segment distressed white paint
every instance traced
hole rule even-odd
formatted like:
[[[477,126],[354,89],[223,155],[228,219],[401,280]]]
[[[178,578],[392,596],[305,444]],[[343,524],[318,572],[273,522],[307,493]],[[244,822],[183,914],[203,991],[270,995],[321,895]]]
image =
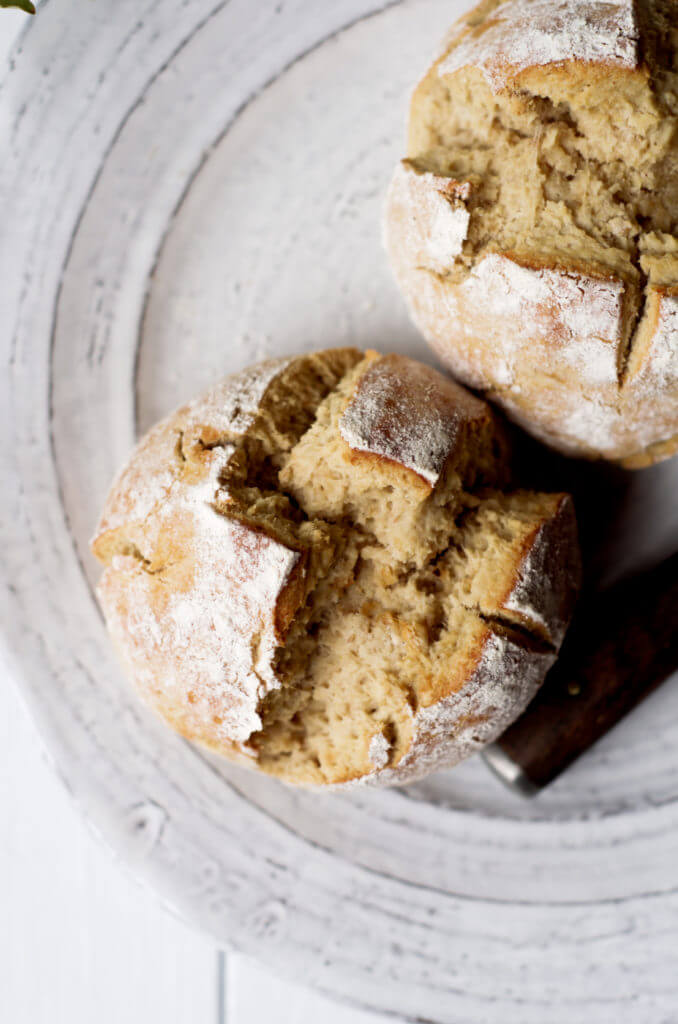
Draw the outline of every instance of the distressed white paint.
[[[58,769],[105,840],[178,911],[223,943],[275,965],[279,972],[384,1011],[445,1022],[542,1022],[599,1021],[669,1020],[678,998],[673,937],[678,929],[678,748],[675,742],[678,686],[666,686],[536,803],[527,804],[500,788],[477,761],[403,791],[319,797],[295,792],[221,764],[170,735],[138,705],[118,673],[87,583],[97,574],[85,548],[112,473],[134,438],[136,404],[141,427],[223,373],[266,355],[352,341],[426,356],[394,291],[379,243],[380,205],[391,167],[401,152],[405,97],[439,35],[462,6],[433,0],[405,0],[320,45],[322,39],[377,6],[372,0],[274,3],[118,0],[114,8],[84,0],[53,0],[42,9],[0,100],[14,114],[12,138],[0,167],[2,242],[2,343],[10,349],[2,373],[0,469],[5,505],[1,526],[0,612],[9,656]],[[671,462],[634,478],[623,517],[609,533],[625,561],[676,546],[676,470]],[[142,342],[136,384],[134,353],[141,323]],[[52,388],[54,447],[50,447],[49,389]]]

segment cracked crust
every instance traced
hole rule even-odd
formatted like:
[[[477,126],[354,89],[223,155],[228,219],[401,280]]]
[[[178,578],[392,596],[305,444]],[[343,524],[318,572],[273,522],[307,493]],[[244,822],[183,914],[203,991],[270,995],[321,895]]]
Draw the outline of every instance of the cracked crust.
[[[355,350],[337,350],[296,360],[269,361],[244,371],[174,413],[146,434],[112,486],[91,549],[106,567],[97,590],[110,634],[126,668],[142,695],[182,734],[229,753],[235,750],[248,757],[241,745],[261,724],[257,708],[265,693],[279,685],[273,660],[300,608],[336,550],[330,528],[285,521],[272,499],[260,509],[251,507],[242,465],[260,453],[246,450],[248,443],[290,448],[308,424],[300,408],[289,410],[297,387],[316,404],[359,357]]]
[[[414,92],[410,120],[409,157],[395,169],[386,205],[386,242],[395,275],[414,318],[433,348],[459,379],[485,392],[533,435],[568,454],[613,459],[635,467],[665,458],[678,448],[678,349],[676,291],[678,284],[678,40],[675,0],[603,3],[596,0],[486,0],[457,23],[442,54]]]
[[[574,513],[568,496],[506,491],[508,452],[501,426],[486,405],[437,372],[402,357],[334,350],[246,370],[172,415],[144,438],[113,486],[92,547],[105,566],[98,592],[111,636],[138,691],[176,730],[220,753],[295,783],[334,785],[363,780],[387,784],[408,781],[444,764],[450,766],[499,734],[526,706],[553,660],[572,610],[580,573]]]

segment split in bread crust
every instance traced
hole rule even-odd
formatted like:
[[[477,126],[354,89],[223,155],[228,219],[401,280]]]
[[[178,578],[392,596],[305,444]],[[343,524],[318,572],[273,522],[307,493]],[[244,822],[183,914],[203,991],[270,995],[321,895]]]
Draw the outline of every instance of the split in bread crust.
[[[411,106],[408,157],[393,175],[386,218],[387,244],[396,276],[414,317],[437,352],[460,379],[486,392],[530,432],[569,454],[615,459],[637,467],[673,453],[678,444],[678,2],[663,0],[485,0],[455,25],[440,56],[415,90]]]
[[[573,507],[568,496],[502,491],[508,484],[508,448],[503,429],[486,404],[435,371],[404,357],[333,350],[248,370],[168,418],[144,439],[113,487],[93,548],[106,565],[99,591],[110,632],[139,691],[180,733],[293,783],[324,785],[367,779],[383,783],[404,782],[461,759],[499,734],[527,705],[554,659],[571,613],[580,573]]]

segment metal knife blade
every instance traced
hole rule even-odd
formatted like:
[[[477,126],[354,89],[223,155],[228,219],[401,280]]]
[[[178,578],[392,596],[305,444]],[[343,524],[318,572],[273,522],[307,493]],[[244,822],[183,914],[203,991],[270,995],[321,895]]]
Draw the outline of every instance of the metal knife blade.
[[[523,795],[534,795],[560,775],[568,766],[678,669],[678,553],[652,567],[632,574],[604,590],[582,597],[560,654],[537,696],[519,719],[497,741],[483,752],[486,762],[501,779]]]

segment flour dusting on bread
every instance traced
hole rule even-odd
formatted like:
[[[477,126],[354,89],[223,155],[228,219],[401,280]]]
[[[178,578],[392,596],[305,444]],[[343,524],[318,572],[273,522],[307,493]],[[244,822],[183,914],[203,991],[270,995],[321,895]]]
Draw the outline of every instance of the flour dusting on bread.
[[[496,5],[489,20],[476,27],[463,21],[460,40],[443,59],[439,67],[440,74],[450,74],[466,66],[480,67],[496,92],[506,85],[508,80],[524,69],[576,61],[592,64],[632,69],[639,66],[639,32],[633,0],[507,0]]]
[[[376,360],[361,377],[339,421],[339,433],[352,449],[373,454],[403,465],[434,486],[440,479],[451,452],[457,451],[462,442],[463,431],[474,421],[488,422],[488,406],[451,381],[442,378],[438,372],[423,364],[393,355]]]
[[[181,734],[292,783],[335,786],[365,779],[386,784],[409,781],[440,765],[452,765],[497,734],[524,709],[554,656],[571,612],[578,583],[578,549],[572,504],[563,496],[510,490],[507,434],[488,406],[430,368],[402,357],[333,349],[245,373],[176,412],[143,440],[112,489],[93,548],[105,565],[98,591],[111,635],[140,694]]]
[[[407,158],[395,168],[386,206],[385,237],[395,275],[415,321],[437,353],[460,380],[487,393],[534,436],[569,454],[617,460],[629,466],[647,465],[678,450],[678,324],[669,309],[678,284],[678,2],[672,0],[485,0],[460,20],[446,39],[445,50],[416,87],[411,104]],[[446,219],[436,220],[443,202],[447,204]]]

